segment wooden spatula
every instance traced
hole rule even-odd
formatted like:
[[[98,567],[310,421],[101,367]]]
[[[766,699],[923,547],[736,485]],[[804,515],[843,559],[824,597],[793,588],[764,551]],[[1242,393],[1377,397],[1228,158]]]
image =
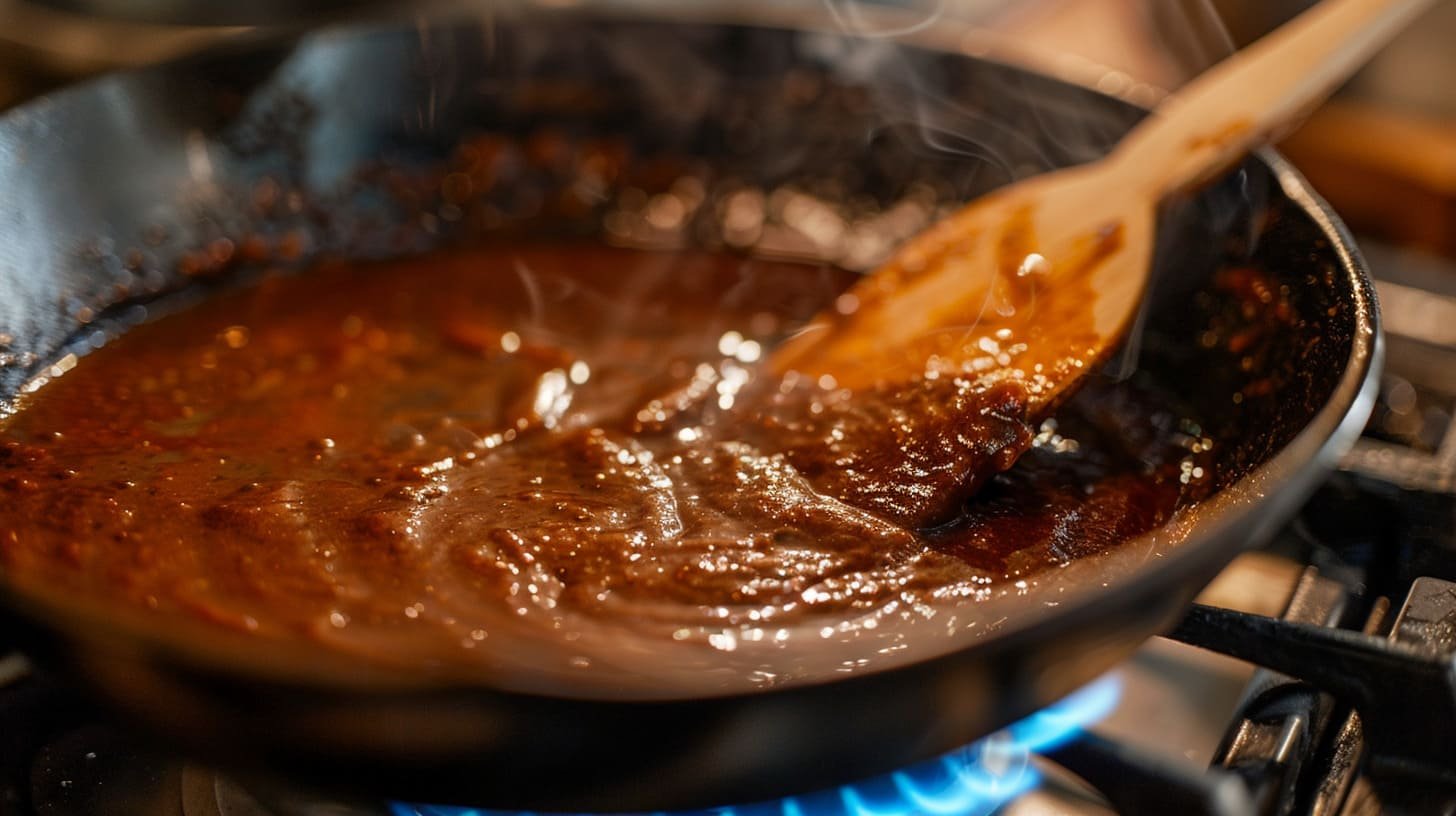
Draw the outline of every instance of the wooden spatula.
[[[1026,393],[1026,421],[1033,421],[1065,397],[1118,342],[1136,312],[1149,275],[1156,207],[1166,195],[1207,181],[1317,103],[1434,0],[1324,0],[1313,9],[1207,72],[1161,105],[1101,161],[1024,180],[977,200],[905,244],[891,260],[855,285],[833,313],[822,315],[779,349],[769,362],[777,373],[795,372],[853,389],[898,387],[926,376],[963,378],[987,385],[1022,385]]]

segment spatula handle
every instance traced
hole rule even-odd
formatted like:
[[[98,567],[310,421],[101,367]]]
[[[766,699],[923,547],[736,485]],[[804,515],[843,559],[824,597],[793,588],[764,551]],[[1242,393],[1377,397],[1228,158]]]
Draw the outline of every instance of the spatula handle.
[[[1324,0],[1310,10],[1204,73],[1159,106],[1149,118],[1125,137],[1111,157],[1130,178],[1145,179],[1157,197],[1206,181],[1282,127],[1308,113],[1434,0]]]

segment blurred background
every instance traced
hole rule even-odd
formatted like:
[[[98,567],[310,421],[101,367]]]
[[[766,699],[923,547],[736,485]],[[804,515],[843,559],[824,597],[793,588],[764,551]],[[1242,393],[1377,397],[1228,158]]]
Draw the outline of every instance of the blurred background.
[[[1358,231],[1451,253],[1456,247],[1456,82],[1456,3],[1444,3],[1406,33],[1285,146],[1294,159]],[[1310,0],[787,0],[779,6],[825,3],[851,24],[863,10],[883,5],[908,7],[927,21],[945,15],[961,18],[1001,44],[997,55],[1148,104],[1240,45],[1248,43],[1310,5]],[[335,20],[374,15],[424,14],[443,7],[490,7],[490,0],[432,0],[426,3],[397,0],[258,0],[242,3],[219,0],[0,0],[0,109],[95,73],[161,61],[261,28],[302,28]],[[672,0],[614,0],[618,2],[670,4]]]

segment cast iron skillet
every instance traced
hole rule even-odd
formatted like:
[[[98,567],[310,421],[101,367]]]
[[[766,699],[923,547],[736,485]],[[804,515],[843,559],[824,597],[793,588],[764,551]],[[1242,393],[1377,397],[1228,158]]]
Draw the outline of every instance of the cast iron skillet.
[[[1141,112],[1109,97],[940,48],[791,28],[525,10],[489,19],[318,33],[294,43],[257,43],[71,89],[0,117],[0,332],[5,333],[0,397],[13,397],[28,379],[157,310],[251,271],[215,239],[265,236],[273,265],[301,266],[319,255],[376,256],[413,252],[448,243],[518,237],[737,245],[737,251],[785,251],[785,244],[725,232],[710,205],[684,231],[635,234],[620,214],[689,172],[703,179],[709,202],[736,190],[808,189],[823,198],[886,203],[916,196],[954,203],[1013,178],[1090,158],[1106,148]],[[1116,551],[1046,576],[1030,596],[987,605],[988,632],[832,681],[758,693],[631,701],[550,696],[423,677],[216,635],[203,641],[152,631],[124,614],[0,582],[0,603],[25,647],[129,722],[207,758],[317,784],[372,790],[403,799],[537,809],[668,809],[757,800],[852,780],[951,749],[1046,704],[1099,674],[1177,618],[1199,588],[1237,552],[1262,540],[1292,512],[1359,429],[1368,411],[1380,349],[1370,284],[1346,232],[1289,166],[1268,153],[1198,197],[1169,207],[1160,236],[1158,284],[1139,341],[1123,361],[1177,389],[1219,442],[1228,484],[1198,512]],[[1208,283],[1218,268],[1248,262],[1270,270],[1298,316],[1249,368],[1198,341],[1212,314],[1230,303]],[[574,159],[505,162],[493,184],[464,196],[439,173],[504,145],[522,155],[579,155],[589,142],[637,157],[585,207],[561,205]],[[918,36],[955,44],[946,23]]]

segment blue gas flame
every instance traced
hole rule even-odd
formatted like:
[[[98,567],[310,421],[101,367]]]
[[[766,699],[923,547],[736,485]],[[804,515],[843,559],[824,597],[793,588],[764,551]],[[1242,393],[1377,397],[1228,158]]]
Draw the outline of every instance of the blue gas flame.
[[[655,814],[651,816],[987,816],[1003,804],[1035,787],[1040,780],[1029,756],[1057,747],[1075,738],[1086,727],[1104,718],[1116,707],[1122,685],[1116,675],[1107,675],[1048,707],[991,736],[942,757],[869,780],[811,794],[771,802],[675,814]],[[473,808],[393,803],[392,816],[534,816],[538,814]]]

